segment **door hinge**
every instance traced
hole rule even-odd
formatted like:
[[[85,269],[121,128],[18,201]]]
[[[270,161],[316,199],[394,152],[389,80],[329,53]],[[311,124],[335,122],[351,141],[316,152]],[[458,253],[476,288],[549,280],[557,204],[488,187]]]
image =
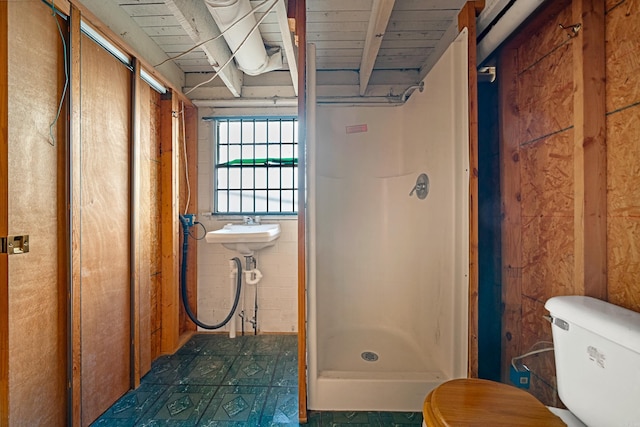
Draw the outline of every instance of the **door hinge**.
[[[29,235],[10,235],[6,237],[0,237],[0,253],[5,253],[9,255],[27,253],[29,252]]]

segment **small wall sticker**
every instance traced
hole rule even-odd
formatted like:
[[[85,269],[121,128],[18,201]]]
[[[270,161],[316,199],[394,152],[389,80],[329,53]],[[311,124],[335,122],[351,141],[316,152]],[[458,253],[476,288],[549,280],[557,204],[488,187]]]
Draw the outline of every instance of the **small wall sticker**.
[[[356,133],[367,132],[367,124],[357,124],[359,125],[354,125],[346,126],[346,133],[349,134]]]

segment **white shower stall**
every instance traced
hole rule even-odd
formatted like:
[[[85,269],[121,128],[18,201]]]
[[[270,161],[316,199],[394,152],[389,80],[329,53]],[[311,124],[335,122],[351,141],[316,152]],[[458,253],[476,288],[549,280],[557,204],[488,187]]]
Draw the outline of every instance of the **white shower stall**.
[[[309,259],[308,296],[308,408],[319,410],[356,410],[421,411],[424,398],[432,388],[449,379],[467,376],[469,233],[469,158],[467,40],[465,30],[448,49],[424,80],[424,92],[416,92],[402,106],[358,106],[318,105],[310,109],[309,128],[316,131],[309,139],[308,189]],[[410,193],[422,172],[429,177],[428,196],[422,200]]]

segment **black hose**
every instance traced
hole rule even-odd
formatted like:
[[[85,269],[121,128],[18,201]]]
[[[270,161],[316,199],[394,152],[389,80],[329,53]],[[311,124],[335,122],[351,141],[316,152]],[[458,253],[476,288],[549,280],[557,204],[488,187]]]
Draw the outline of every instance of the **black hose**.
[[[189,226],[184,216],[180,215],[179,217],[183,230],[182,261],[181,265],[180,284],[183,304],[186,312],[191,321],[201,328],[211,330],[220,328],[227,324],[231,319],[238,305],[241,293],[242,271],[242,265],[240,259],[235,256],[232,260],[236,263],[237,269],[237,277],[235,298],[231,310],[222,322],[214,325],[208,325],[198,320],[196,316],[190,308],[188,300],[186,281],[187,260],[188,248]]]

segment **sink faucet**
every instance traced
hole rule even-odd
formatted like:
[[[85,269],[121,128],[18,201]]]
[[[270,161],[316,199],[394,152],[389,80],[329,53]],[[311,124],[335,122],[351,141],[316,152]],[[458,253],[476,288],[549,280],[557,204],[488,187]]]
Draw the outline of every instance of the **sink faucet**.
[[[250,217],[252,216],[243,216],[243,223],[246,225],[259,225],[261,224],[261,220],[260,216]]]

